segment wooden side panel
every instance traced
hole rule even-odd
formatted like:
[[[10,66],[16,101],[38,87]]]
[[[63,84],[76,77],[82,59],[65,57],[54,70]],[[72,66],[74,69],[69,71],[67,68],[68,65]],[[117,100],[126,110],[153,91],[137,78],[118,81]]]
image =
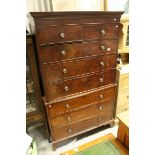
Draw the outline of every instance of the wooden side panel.
[[[121,121],[120,120],[119,124],[117,138],[119,141],[129,149],[129,128]]]

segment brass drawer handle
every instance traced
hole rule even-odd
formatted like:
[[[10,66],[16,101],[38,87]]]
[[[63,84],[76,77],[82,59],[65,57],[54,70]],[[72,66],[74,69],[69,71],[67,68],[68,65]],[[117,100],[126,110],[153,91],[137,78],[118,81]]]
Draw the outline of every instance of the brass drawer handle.
[[[103,99],[103,95],[101,93],[99,97],[101,98],[99,99]]]
[[[63,69],[63,73],[66,74],[67,74],[67,69]]]
[[[63,38],[65,37],[65,34],[64,33],[60,33],[60,37]]]
[[[65,86],[64,89],[67,93],[69,91],[69,87],[67,86]]]
[[[102,84],[103,82],[103,78],[100,78],[99,80]]]
[[[73,131],[70,129],[67,131],[70,133]]]
[[[71,105],[67,104],[64,106],[68,109],[71,107],[69,106]]]
[[[103,108],[100,104],[99,109],[100,111],[104,109]]]
[[[105,46],[102,45],[101,48],[103,50],[105,50]]]
[[[66,55],[66,51],[62,50],[64,51],[61,51],[61,55],[64,55],[62,56]]]
[[[107,48],[107,51],[111,51],[111,49],[109,48]]]
[[[51,105],[47,106],[50,108],[51,108]]]
[[[103,35],[106,33],[104,29],[102,29],[101,32],[102,36]]]
[[[103,68],[104,66],[104,62],[100,62],[100,64]]]
[[[71,121],[71,117],[67,117],[67,122],[70,122]]]

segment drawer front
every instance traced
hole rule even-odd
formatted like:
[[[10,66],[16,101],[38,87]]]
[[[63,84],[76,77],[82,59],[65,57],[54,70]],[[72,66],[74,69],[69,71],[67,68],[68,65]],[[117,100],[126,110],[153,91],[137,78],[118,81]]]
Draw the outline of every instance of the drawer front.
[[[79,109],[75,111],[71,112],[56,116],[56,117],[51,118],[51,126],[54,128],[60,128],[64,126],[66,126],[72,123],[82,121],[90,118],[98,114],[100,114],[104,113],[108,111],[113,111],[113,100],[109,100],[104,102],[99,103],[91,104],[87,107],[82,109]]]
[[[72,42],[75,41],[82,41],[84,39],[83,32],[83,27],[78,25],[73,25],[75,26],[56,26],[40,27],[38,29],[38,35],[40,46],[48,44],[57,43],[72,41]]]
[[[71,111],[75,109],[82,108],[88,105],[89,104],[90,104],[101,101],[101,100],[105,100],[112,99],[115,97],[115,86],[111,86],[113,87],[109,87],[105,89],[105,88],[101,90],[97,91],[81,96],[70,99],[65,100],[61,101],[48,105],[45,106],[48,108],[46,108],[48,115],[48,116],[52,117],[57,115],[60,114]]]
[[[39,53],[39,58],[40,62],[45,64],[48,63],[56,61],[66,60],[68,59],[72,59],[89,56],[105,54],[106,53],[116,53],[117,51],[117,39],[111,39],[107,40],[103,40],[99,42],[86,42],[80,43],[66,44],[49,46],[41,47],[41,51]]]
[[[90,129],[92,129],[103,124],[104,123],[108,122],[108,121],[112,120],[113,116],[113,114],[112,110],[105,112],[96,116],[97,117],[90,118],[90,119],[75,123],[72,124],[62,128],[58,129],[54,129],[52,133],[52,134],[54,141],[56,140],[60,140],[70,137],[79,133],[82,133]]]
[[[94,57],[85,59],[81,59],[72,61],[70,61],[59,63],[47,65],[43,65],[43,68],[45,83],[47,83],[63,79],[70,77],[72,77],[80,75],[84,75],[88,73],[91,73],[98,72],[102,71],[106,69],[115,68],[116,66],[116,55],[104,55],[106,56]]]
[[[85,33],[84,31],[85,35],[85,40],[93,40],[97,39],[112,38],[117,38],[118,36],[118,24],[109,24],[107,25],[95,25],[85,26],[85,31],[84,29]]]
[[[65,96],[66,96],[77,93],[92,89],[100,87],[106,85],[110,84],[115,83],[115,69],[111,70],[109,70],[102,73],[95,74],[77,78],[76,79],[66,80],[60,82],[48,84],[46,84],[46,94],[48,101],[51,100]]]

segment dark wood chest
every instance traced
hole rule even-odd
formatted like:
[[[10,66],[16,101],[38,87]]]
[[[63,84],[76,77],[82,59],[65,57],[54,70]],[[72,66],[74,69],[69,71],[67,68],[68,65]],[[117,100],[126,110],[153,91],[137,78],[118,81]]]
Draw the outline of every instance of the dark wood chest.
[[[117,86],[116,81],[116,67],[118,43],[118,33],[120,26],[120,18],[123,12],[69,12],[35,13],[31,13],[34,18],[35,22],[37,46],[38,52],[39,66],[43,83],[45,100],[45,104],[51,135],[53,145],[61,141],[79,134],[106,124],[112,123],[115,117],[116,95]]]

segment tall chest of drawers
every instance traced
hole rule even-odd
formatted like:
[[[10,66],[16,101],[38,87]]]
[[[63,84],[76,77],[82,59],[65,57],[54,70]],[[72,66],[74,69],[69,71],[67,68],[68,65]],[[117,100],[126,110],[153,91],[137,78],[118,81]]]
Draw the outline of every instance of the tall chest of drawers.
[[[107,124],[112,124],[114,120],[115,116],[116,99],[117,85],[115,81],[118,43],[118,33],[120,26],[120,18],[123,12],[49,12],[37,12],[39,13],[33,12],[30,14],[34,17],[36,34],[37,49],[39,64],[44,91],[45,101],[45,106],[52,139],[53,149],[55,149],[57,143],[66,139]]]

